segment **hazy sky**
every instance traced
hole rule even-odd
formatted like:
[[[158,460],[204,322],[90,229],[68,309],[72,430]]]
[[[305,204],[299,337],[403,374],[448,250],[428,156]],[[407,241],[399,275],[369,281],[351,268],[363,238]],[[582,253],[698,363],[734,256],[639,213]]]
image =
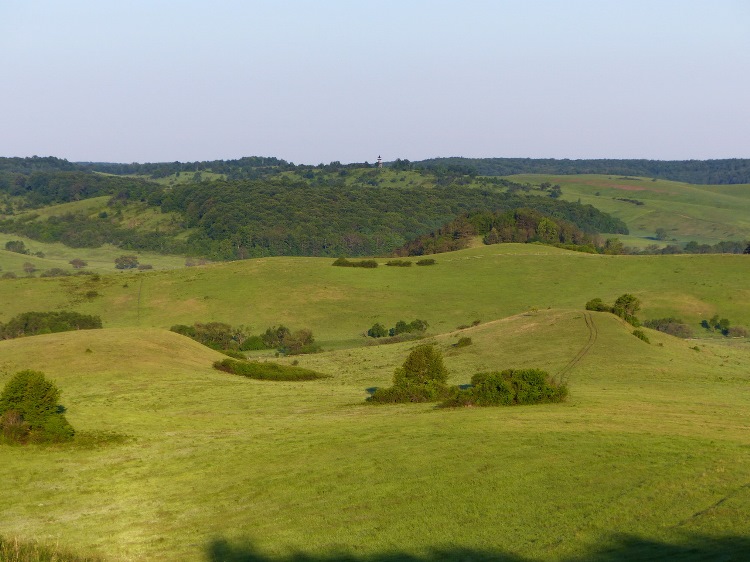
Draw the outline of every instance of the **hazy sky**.
[[[129,162],[226,159],[252,155],[275,156],[298,163],[374,161],[377,156],[417,160],[434,156],[692,159],[750,157],[750,0],[516,0],[205,0],[0,0],[0,156],[52,155],[73,160]]]

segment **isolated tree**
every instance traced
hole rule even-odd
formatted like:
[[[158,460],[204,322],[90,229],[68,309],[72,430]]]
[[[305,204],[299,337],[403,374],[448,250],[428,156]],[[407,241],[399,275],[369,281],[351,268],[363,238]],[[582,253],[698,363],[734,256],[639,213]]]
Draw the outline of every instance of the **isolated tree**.
[[[444,399],[448,392],[447,382],[448,372],[444,365],[440,351],[432,345],[420,345],[411,352],[401,367],[395,370],[392,387],[388,388],[377,389],[368,401],[382,403],[421,402],[429,402]]]
[[[131,255],[124,255],[119,257],[114,260],[116,269],[130,269],[138,267],[138,261],[137,256]]]
[[[750,243],[748,243],[748,245],[743,252],[745,254],[750,254]]]
[[[30,262],[26,262],[23,264],[23,268],[26,274],[30,276],[34,274],[33,273],[37,271],[37,270],[36,266],[32,263]]]
[[[80,269],[88,265],[88,263],[84,260],[80,258],[75,258],[69,261],[70,266],[71,265],[76,269]]]
[[[27,370],[16,373],[6,385],[0,397],[0,429],[5,440],[18,443],[35,442],[58,442],[72,439],[75,432],[62,413],[64,409],[58,403],[60,392],[56,386],[45,378],[42,372]]]
[[[668,236],[667,230],[664,228],[657,228],[656,231],[656,238],[659,240],[666,240]]]

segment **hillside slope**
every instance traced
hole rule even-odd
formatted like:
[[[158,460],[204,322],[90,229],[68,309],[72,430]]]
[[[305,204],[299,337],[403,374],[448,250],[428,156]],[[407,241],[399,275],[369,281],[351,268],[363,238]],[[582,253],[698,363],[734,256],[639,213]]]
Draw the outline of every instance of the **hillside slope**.
[[[88,276],[44,279],[0,280],[0,323],[23,311],[68,309],[101,316],[105,327],[158,327],[214,321],[249,326],[252,332],[261,332],[270,326],[284,324],[293,329],[310,328],[323,346],[357,346],[367,342],[363,335],[376,321],[391,327],[399,320],[426,319],[431,333],[442,333],[476,320],[489,321],[537,308],[583,308],[588,299],[599,298],[611,303],[623,293],[633,293],[643,302],[640,318],[681,317],[699,331],[699,321],[718,314],[736,324],[750,326],[750,295],[746,281],[750,275],[750,255],[615,256],[591,255],[531,244],[504,244],[435,255],[437,265],[426,267],[387,267],[383,265],[375,269],[332,267],[333,260],[322,258],[266,258],[167,271],[117,273],[96,279]]]

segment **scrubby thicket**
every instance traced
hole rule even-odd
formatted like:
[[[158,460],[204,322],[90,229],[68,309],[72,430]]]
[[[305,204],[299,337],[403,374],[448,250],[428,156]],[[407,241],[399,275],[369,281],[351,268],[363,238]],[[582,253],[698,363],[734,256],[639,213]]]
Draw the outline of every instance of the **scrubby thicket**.
[[[310,330],[303,329],[293,332],[285,326],[281,325],[267,328],[264,334],[256,335],[249,334],[244,327],[233,327],[228,324],[219,322],[196,323],[191,326],[185,325],[174,325],[169,329],[174,332],[189,337],[210,348],[221,351],[244,351],[270,349],[276,349],[280,353],[286,355],[294,355],[320,352],[320,347],[315,342],[314,336]]]
[[[7,443],[27,443],[60,442],[71,440],[75,433],[63,414],[65,409],[58,404],[60,392],[54,384],[47,380],[41,372],[27,370],[16,373],[6,385],[0,397],[0,441]]]
[[[550,199],[550,205],[541,205],[537,208],[517,208],[512,210],[491,212],[487,211],[466,213],[449,222],[437,230],[409,242],[394,252],[399,255],[410,256],[446,252],[466,248],[472,237],[482,235],[484,244],[493,244],[507,242],[541,242],[593,252],[605,250],[605,246],[598,242],[597,232],[627,233],[627,227],[620,221],[602,213],[589,206],[585,207],[579,205],[563,206]]]
[[[411,352],[401,367],[396,369],[393,380],[393,386],[386,388],[377,388],[367,400],[373,403],[440,402],[443,407],[470,406],[491,406],[533,404],[559,402],[566,400],[568,393],[567,385],[552,379],[547,372],[537,369],[510,369],[494,372],[478,373],[473,376],[467,388],[447,385],[448,372],[443,363],[440,351],[432,345],[420,345]],[[460,346],[470,345],[470,341]]]
[[[329,377],[315,371],[295,366],[289,366],[277,363],[265,362],[255,362],[242,360],[226,359],[222,361],[216,361],[213,365],[215,369],[249,378],[258,380],[281,381],[301,381],[314,380]]]
[[[20,314],[12,318],[6,323],[0,323],[0,339],[10,339],[27,336],[85,329],[97,329],[102,328],[102,322],[100,316],[87,315],[69,311],[59,312],[29,312]]]
[[[502,371],[479,373],[472,376],[470,388],[454,390],[453,395],[444,402],[442,406],[489,406],[534,404],[560,402],[567,398],[568,390],[566,385],[553,380],[547,372],[537,369],[508,369]]]
[[[640,321],[635,315],[640,309],[641,304],[639,299],[633,295],[627,293],[620,296],[612,306],[603,303],[602,299],[598,298],[593,299],[587,302],[585,306],[586,310],[612,313],[618,316],[635,327],[640,327]]]
[[[421,336],[428,329],[428,324],[425,320],[416,319],[409,323],[400,320],[392,327],[388,329],[381,323],[375,323],[367,332],[367,336],[374,338],[392,337],[404,334],[413,334]]]

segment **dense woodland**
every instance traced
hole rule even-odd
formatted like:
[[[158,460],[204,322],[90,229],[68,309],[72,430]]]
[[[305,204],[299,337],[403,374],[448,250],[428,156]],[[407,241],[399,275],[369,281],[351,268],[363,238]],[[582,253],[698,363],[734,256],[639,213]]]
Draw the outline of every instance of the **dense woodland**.
[[[378,169],[349,167],[335,163],[310,169],[289,169],[291,165],[275,159],[250,158],[239,161],[248,170],[277,168],[284,171],[252,179],[201,181],[165,185],[143,179],[76,170],[53,171],[56,159],[6,159],[0,175],[0,194],[6,197],[5,219],[0,221],[0,230],[47,242],[60,241],[72,247],[96,247],[109,243],[129,251],[146,250],[206,257],[220,260],[279,255],[304,256],[385,255],[467,213],[502,213],[525,207],[568,222],[584,232],[628,232],[625,224],[590,206],[558,200],[554,193],[530,195],[526,186],[501,178],[479,178],[454,171],[435,173],[425,169],[404,176],[409,181],[399,188],[383,182]],[[17,211],[27,211],[51,204],[71,202],[103,195],[111,196],[106,211],[90,214],[80,212],[42,218],[32,212],[16,217]],[[134,204],[157,209],[176,217],[168,227],[129,228],[122,213]],[[111,171],[150,171],[137,165],[112,165]],[[410,163],[398,160],[396,167],[409,168]]]
[[[387,164],[391,177],[370,163],[299,166],[276,158],[252,157],[223,161],[141,164],[75,163],[52,157],[0,158],[0,231],[47,242],[59,241],[71,247],[98,247],[107,243],[129,251],[154,251],[223,260],[276,255],[305,256],[421,255],[463,248],[470,237],[480,235],[486,243],[535,241],[592,248],[621,253],[625,248],[606,248],[596,235],[601,232],[627,234],[626,224],[590,206],[559,200],[559,186],[540,191],[496,175],[527,172],[628,174],[716,184],[750,181],[750,160],[729,160],[666,162],[641,160],[563,160],[442,158],[414,163],[399,159]],[[106,210],[89,214],[77,212],[42,218],[30,211],[50,205],[72,202],[99,196],[109,196]],[[123,217],[133,205],[160,210],[171,218],[151,227],[131,227]],[[726,249],[694,244],[686,249],[670,246],[659,253],[727,251],[743,251],[743,242]],[[184,181],[158,182],[162,178],[179,179],[185,173]]]

